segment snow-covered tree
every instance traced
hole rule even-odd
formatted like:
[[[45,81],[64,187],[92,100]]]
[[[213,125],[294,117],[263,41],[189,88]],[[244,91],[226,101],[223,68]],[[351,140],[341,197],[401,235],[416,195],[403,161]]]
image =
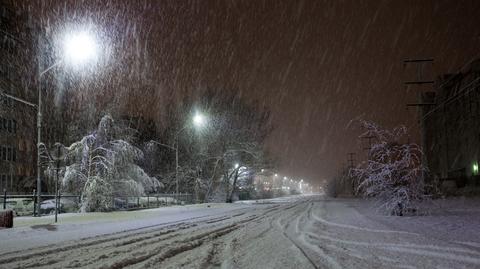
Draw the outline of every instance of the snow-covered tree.
[[[63,182],[63,186],[66,191],[72,193],[77,193],[81,195],[81,211],[104,211],[113,208],[113,197],[118,196],[137,196],[156,191],[161,187],[161,183],[154,177],[149,176],[135,163],[143,157],[143,152],[125,140],[120,139],[121,135],[121,131],[114,125],[114,121],[111,116],[107,115],[101,119],[97,129],[92,133],[84,137],[67,148],[69,163],[71,164],[66,167]]]
[[[416,144],[403,141],[407,133],[407,129],[403,126],[388,130],[383,129],[373,122],[361,121],[361,124],[365,131],[360,136],[360,138],[369,137],[375,141],[371,146],[369,153],[368,160],[360,164],[355,168],[351,170],[352,175],[357,179],[357,190],[368,197],[373,197],[378,200],[380,208],[395,215],[403,215],[408,210],[416,210],[419,202],[426,198],[423,174],[426,170],[425,166],[422,163],[422,157],[423,153],[420,147]]]

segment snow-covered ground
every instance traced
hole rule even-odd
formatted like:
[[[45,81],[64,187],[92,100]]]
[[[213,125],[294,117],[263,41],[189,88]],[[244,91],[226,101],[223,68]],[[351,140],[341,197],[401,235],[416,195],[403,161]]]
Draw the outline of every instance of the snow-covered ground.
[[[31,218],[17,219],[18,228],[0,231],[0,268],[181,268],[342,268],[480,268],[480,200],[464,200],[458,199],[439,202],[429,216],[404,217],[382,216],[369,209],[367,201],[348,199],[328,199],[321,196],[298,196],[286,198],[228,204],[197,205],[130,212],[62,215],[60,225],[47,224],[52,220]]]

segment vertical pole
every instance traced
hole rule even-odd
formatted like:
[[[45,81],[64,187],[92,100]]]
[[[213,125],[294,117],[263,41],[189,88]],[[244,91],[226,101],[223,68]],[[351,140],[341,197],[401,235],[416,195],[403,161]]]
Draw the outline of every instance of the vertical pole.
[[[36,203],[36,197],[37,199],[36,195],[36,191],[34,188],[32,196],[34,205],[33,212],[33,216],[36,216],[36,211],[37,213],[36,208],[37,208]]]
[[[426,119],[424,117],[428,110],[424,107],[419,107],[420,113],[418,113],[420,116],[420,120],[421,140],[421,146],[422,152],[421,161],[423,166],[427,168],[427,155],[426,157],[427,151],[427,139],[426,122],[425,124]],[[422,170],[421,179],[424,184],[427,177],[427,175],[426,170]],[[419,92],[421,103],[423,103],[425,98],[424,97],[421,92],[420,94]]]
[[[41,143],[41,130],[42,114],[41,109],[42,105],[41,84],[41,76],[39,76],[38,79],[38,96],[37,117],[37,190],[37,213],[38,217],[40,214],[41,192],[41,175],[40,177],[41,169],[40,147]]]
[[[225,198],[225,202],[228,203],[229,195],[229,182],[230,180],[228,175],[228,171],[227,170],[224,176],[225,180],[224,179],[225,183],[225,192],[226,196]]]
[[[55,223],[57,223],[58,217],[59,198],[59,190],[58,186],[60,161],[60,145],[57,145],[57,156],[56,169],[56,173],[55,192]]]
[[[5,187],[3,190],[4,194],[3,197],[4,195],[3,199],[4,197],[3,202],[3,209],[6,209],[6,203],[7,195]]]
[[[194,199],[196,204],[197,203],[198,197],[198,189],[197,178],[195,178],[194,187],[194,193],[195,197],[191,199],[190,203],[191,201],[192,203]]]
[[[58,190],[56,185],[55,187],[55,223],[57,223],[58,217]]]
[[[176,184],[176,192],[174,193],[178,194],[179,190],[179,186],[178,173],[178,166],[179,168],[178,159],[179,159],[178,152],[178,135],[177,133],[175,144],[176,160],[176,172],[175,176]]]

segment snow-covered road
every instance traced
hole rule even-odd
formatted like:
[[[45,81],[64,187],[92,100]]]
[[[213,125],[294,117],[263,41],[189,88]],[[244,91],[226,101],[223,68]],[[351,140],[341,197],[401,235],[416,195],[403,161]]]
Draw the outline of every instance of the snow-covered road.
[[[27,227],[0,231],[0,268],[214,268],[218,267],[225,268],[480,268],[480,243],[478,235],[450,238],[420,225],[411,229],[402,229],[394,225],[392,220],[409,221],[409,219],[381,218],[376,219],[356,208],[354,202],[326,199],[319,196],[307,196],[294,199],[276,200],[266,203],[238,204],[186,210],[183,218],[174,213],[157,215],[152,210],[153,217],[138,217],[137,221],[119,220],[112,222],[93,222],[86,224],[64,224],[57,226],[46,225],[41,233],[32,239],[34,229]],[[71,235],[79,231],[87,231],[80,235]],[[104,229],[109,226],[113,228],[108,232]],[[53,242],[46,238],[59,238]],[[37,245],[20,243],[29,241]],[[43,247],[37,247],[41,244],[51,244]],[[92,231],[89,238],[84,236]]]

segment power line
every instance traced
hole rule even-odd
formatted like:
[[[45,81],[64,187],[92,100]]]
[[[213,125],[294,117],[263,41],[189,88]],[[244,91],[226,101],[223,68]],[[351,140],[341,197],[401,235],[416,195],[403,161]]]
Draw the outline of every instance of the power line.
[[[445,106],[448,104],[469,93],[475,89],[474,87],[471,88],[467,91],[463,92],[466,88],[470,86],[474,83],[480,80],[480,77],[478,77],[472,81],[468,84],[463,87],[455,94],[451,97],[446,100],[440,104],[439,104],[434,108],[426,113],[421,119],[421,120],[425,120],[425,118],[443,106]]]
[[[411,104],[407,104],[407,106],[436,106],[430,110],[422,116],[418,122],[416,122],[416,125],[423,121],[429,116],[442,107],[447,105],[452,102],[474,90],[473,88],[465,92],[463,92],[466,88],[470,86],[474,83],[480,80],[480,77],[479,77],[472,81],[468,84],[464,86],[459,90],[452,96],[446,100],[438,104],[434,103],[425,103]],[[433,89],[436,92],[456,78],[457,75],[462,73],[463,70],[476,60],[476,56],[473,59],[462,66],[456,74],[451,76]],[[432,62],[434,59],[408,59],[404,61],[404,65],[407,63],[417,63]],[[434,81],[422,81],[413,81],[405,82],[405,85],[430,83]]]

